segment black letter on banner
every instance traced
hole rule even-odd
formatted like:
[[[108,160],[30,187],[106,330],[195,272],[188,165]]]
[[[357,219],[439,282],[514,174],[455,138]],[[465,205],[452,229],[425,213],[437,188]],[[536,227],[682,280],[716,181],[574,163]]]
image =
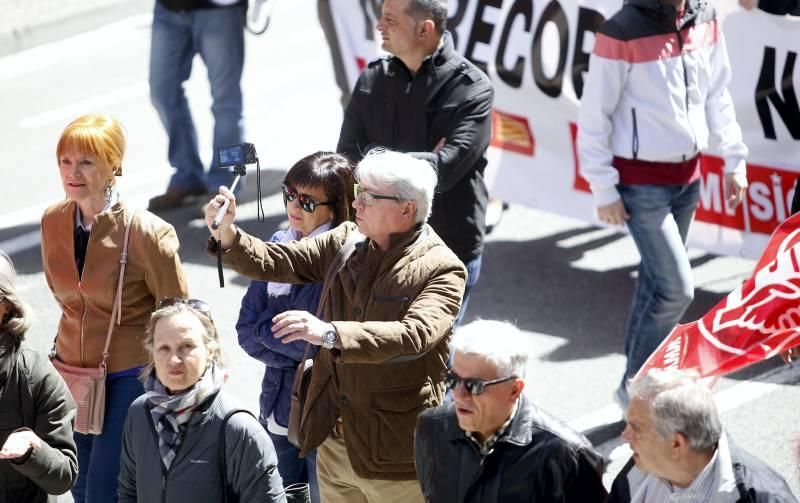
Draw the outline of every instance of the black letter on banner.
[[[796,52],[789,51],[784,66],[781,82],[782,100],[775,86],[776,49],[772,47],[765,47],[764,57],[755,95],[756,106],[765,137],[773,140],[777,139],[768,101],[773,105],[786,126],[792,138],[796,140],[800,139],[800,109],[792,81],[792,76],[797,56]]]
[[[545,7],[535,33],[531,50],[533,75],[536,83],[540,90],[549,96],[554,98],[560,95],[567,54],[569,34],[569,28],[566,15],[557,0],[553,0]],[[559,33],[559,63],[555,74],[551,79],[545,76],[542,65],[542,51],[541,38],[544,27],[549,22],[553,22]]]
[[[476,42],[482,42],[488,45],[491,41],[494,25],[486,23],[482,20],[484,10],[487,5],[500,9],[502,5],[502,0],[480,0],[478,3],[470,35],[465,52],[465,57],[471,61],[485,72],[487,71],[486,62],[476,60],[473,53]]]
[[[580,99],[582,95],[583,81],[583,72],[588,71],[590,55],[592,53],[583,52],[584,38],[585,33],[590,31],[596,33],[600,25],[606,19],[598,12],[588,8],[580,7],[579,11],[577,29],[577,34],[572,63],[572,71],[573,87],[576,93],[577,98]]]
[[[367,40],[374,41],[374,28],[381,13],[380,7],[383,0],[360,0],[360,6],[364,15],[365,29],[365,37]],[[368,9],[371,9],[373,16],[372,18]]]
[[[498,75],[505,83],[512,87],[517,88],[521,87],[524,67],[524,59],[519,55],[512,69],[507,68],[504,63],[504,57],[512,28],[515,18],[520,15],[524,18],[524,31],[529,32],[531,27],[533,6],[532,1],[526,0],[516,0],[509,11],[501,37],[495,61]]]
[[[458,48],[458,36],[456,28],[460,25],[466,12],[468,5],[468,0],[457,1],[457,6],[451,16],[448,17],[447,22],[447,27],[453,40],[454,47]]]

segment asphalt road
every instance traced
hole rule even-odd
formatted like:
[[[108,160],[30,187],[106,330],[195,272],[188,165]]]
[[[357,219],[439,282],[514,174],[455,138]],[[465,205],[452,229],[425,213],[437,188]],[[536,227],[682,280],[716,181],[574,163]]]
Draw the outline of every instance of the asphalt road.
[[[123,199],[143,207],[149,197],[163,190],[170,172],[166,160],[166,137],[148,98],[147,77],[150,15],[129,17],[96,30],[0,58],[0,177],[4,203],[0,212],[0,248],[10,251],[19,269],[23,294],[35,308],[36,319],[28,342],[40,350],[50,349],[59,313],[43,277],[38,245],[38,220],[44,207],[63,197],[55,163],[55,144],[62,128],[76,115],[94,110],[110,111],[126,125],[129,143],[120,189]],[[481,277],[470,304],[469,318],[514,320],[529,336],[533,362],[529,377],[532,395],[541,406],[584,428],[618,416],[610,398],[623,369],[622,338],[637,262],[635,247],[626,235],[513,204],[488,240]],[[315,2],[279,2],[270,29],[261,37],[248,36],[244,89],[248,140],[256,144],[262,164],[265,222],[255,219],[255,175],[248,175],[240,224],[248,231],[266,237],[285,221],[278,185],[284,169],[306,154],[335,147],[342,114],[326,42],[318,23]],[[786,369],[778,362],[766,362],[717,383],[718,397],[728,429],[737,442],[778,469],[800,495],[795,446],[799,433],[800,369]],[[228,270],[226,288],[218,288],[214,261],[203,250],[207,235],[198,204],[162,214],[178,231],[192,296],[209,300],[222,333],[234,391],[245,405],[255,410],[262,368],[238,349],[234,328],[240,301],[249,281]],[[697,319],[749,274],[753,262],[692,252],[697,292],[686,320]],[[198,59],[187,88],[205,158],[210,159],[212,126],[209,95],[203,65]],[[600,447],[614,460],[624,459],[624,452],[613,439]]]

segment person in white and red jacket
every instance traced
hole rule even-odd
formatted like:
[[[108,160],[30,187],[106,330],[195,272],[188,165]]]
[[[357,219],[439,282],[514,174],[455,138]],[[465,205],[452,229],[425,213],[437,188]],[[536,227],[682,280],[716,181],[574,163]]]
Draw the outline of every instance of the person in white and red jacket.
[[[745,160],[748,154],[727,88],[731,72],[723,34],[714,9],[703,0],[630,0],[598,29],[580,107],[578,141],[582,175],[589,181],[600,221],[612,225],[627,225],[640,254],[641,262],[625,339],[626,370],[616,396],[618,402],[627,405],[626,384],[677,323],[693,299],[691,268],[685,247],[686,237],[699,199],[700,153],[711,147],[724,157],[726,205],[737,206],[747,185]]]

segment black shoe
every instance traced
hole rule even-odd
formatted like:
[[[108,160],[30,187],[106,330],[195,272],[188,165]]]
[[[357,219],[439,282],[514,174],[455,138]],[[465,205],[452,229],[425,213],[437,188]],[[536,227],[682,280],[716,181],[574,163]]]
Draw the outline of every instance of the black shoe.
[[[165,193],[154,197],[149,200],[148,210],[153,211],[157,211],[173,209],[187,204],[196,196],[203,196],[208,193],[206,188],[202,187],[192,189],[168,188]]]

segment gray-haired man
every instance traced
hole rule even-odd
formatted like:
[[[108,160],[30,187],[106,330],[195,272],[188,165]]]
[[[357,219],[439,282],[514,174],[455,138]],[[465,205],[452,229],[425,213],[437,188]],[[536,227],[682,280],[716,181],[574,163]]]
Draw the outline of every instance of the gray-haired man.
[[[677,502],[796,502],[784,479],[770,467],[733,444],[724,432],[710,390],[696,380],[694,374],[677,370],[652,370],[646,375],[638,378],[629,384],[630,401],[623,439],[630,444],[634,455],[614,481],[608,502],[637,502],[646,503]]]
[[[456,333],[454,342],[455,354],[451,370],[446,374],[445,383],[453,392],[453,402],[421,413],[417,425],[415,441],[415,462],[423,493],[427,502],[472,502],[476,503],[511,502],[563,502],[590,503],[603,501],[606,495],[601,478],[603,462],[587,439],[533,404],[523,393],[528,356],[527,349],[518,329],[510,323],[480,320],[461,327]]]

